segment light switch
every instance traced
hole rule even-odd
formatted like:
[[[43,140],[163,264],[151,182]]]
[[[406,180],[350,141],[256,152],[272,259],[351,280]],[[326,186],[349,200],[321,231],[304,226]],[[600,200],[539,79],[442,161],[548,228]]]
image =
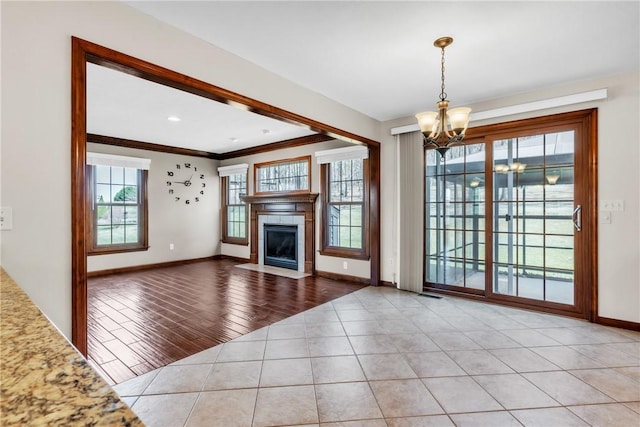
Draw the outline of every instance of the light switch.
[[[599,223],[602,224],[611,224],[611,212],[607,211],[600,211],[599,214]]]
[[[614,211],[618,211],[620,212],[624,211],[624,200],[612,200],[611,203],[612,209],[610,210]]]
[[[619,212],[624,211],[624,200],[600,200],[600,204],[599,207],[601,211],[605,211],[612,212],[616,211]]]
[[[0,207],[0,230],[12,230],[13,226],[12,221],[12,208],[10,207]]]

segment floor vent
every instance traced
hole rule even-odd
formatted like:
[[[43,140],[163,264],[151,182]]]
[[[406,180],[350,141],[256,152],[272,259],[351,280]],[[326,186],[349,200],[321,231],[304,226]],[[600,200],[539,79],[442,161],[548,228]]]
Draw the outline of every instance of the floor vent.
[[[422,296],[437,299],[441,299],[444,297],[437,295],[425,293],[421,293],[418,295]]]

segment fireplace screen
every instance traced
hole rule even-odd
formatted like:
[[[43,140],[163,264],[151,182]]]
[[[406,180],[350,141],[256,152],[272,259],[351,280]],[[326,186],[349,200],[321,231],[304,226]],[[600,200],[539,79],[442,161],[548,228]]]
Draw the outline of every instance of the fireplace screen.
[[[298,252],[297,248],[298,236],[298,226],[292,226],[274,225],[264,224],[264,264],[279,267],[298,270]]]

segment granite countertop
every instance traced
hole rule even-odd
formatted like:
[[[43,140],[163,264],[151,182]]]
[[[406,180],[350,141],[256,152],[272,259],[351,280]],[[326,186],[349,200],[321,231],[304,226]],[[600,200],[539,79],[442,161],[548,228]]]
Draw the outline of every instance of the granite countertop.
[[[48,320],[4,270],[0,270],[0,425],[5,426],[144,426],[138,418],[77,351]]]

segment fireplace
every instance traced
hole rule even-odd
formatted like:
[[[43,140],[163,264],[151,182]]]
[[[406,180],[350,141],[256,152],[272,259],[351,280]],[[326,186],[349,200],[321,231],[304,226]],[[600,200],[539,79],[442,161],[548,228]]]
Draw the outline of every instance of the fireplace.
[[[250,205],[250,241],[258,244],[250,243],[250,262],[260,265],[265,265],[265,238],[264,225],[295,226],[297,229],[297,268],[291,265],[292,269],[309,274],[315,274],[315,201],[318,196],[318,193],[297,193],[293,194],[271,194],[247,196],[241,196],[241,200]]]
[[[264,224],[263,228],[264,232],[264,264],[273,266],[286,268],[294,270],[298,270],[298,226],[284,225]]]

